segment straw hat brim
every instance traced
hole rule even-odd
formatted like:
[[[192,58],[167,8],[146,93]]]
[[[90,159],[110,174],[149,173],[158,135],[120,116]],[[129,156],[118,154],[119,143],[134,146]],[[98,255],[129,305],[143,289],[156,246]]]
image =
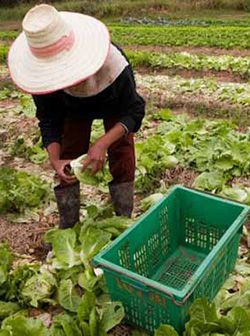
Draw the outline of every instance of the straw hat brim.
[[[46,58],[37,58],[32,54],[23,31],[13,43],[10,49],[8,57],[8,64],[11,76],[15,84],[24,91],[33,94],[44,94],[56,91],[76,84],[86,79],[96,73],[104,63],[108,54],[110,43],[110,38],[109,33],[106,27],[101,21],[89,16],[77,13],[65,12],[60,12],[63,18],[73,30],[75,38],[74,44],[70,50],[66,50],[61,52],[57,55]]]

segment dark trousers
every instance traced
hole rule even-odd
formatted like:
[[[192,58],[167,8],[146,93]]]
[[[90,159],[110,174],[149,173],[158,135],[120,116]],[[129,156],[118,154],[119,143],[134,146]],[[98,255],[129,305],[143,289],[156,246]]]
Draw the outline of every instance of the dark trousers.
[[[125,135],[110,146],[108,150],[108,159],[110,172],[113,178],[112,184],[117,184],[134,181],[135,173],[135,161],[134,138],[133,134]],[[62,139],[62,144],[61,159],[74,159],[88,152],[90,142],[91,128],[93,120],[89,119],[81,119],[77,120],[72,120],[65,122]],[[117,122],[117,118],[110,118],[108,119],[104,119],[104,124],[105,132],[108,132]]]

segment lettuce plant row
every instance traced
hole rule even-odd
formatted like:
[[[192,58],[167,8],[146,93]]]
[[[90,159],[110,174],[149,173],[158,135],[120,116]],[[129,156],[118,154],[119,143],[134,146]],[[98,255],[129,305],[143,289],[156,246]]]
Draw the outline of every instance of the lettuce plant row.
[[[109,27],[112,34],[112,40],[120,45],[150,45],[173,46],[202,46],[223,48],[227,49],[238,48],[250,48],[250,32],[248,27],[220,26],[203,27],[191,26],[177,27],[155,26],[132,26],[112,24]],[[0,32],[0,40],[7,41],[12,40],[17,36],[18,32]]]
[[[147,27],[143,26],[130,27],[116,26],[110,26],[113,41],[121,45],[137,45],[182,46],[188,46],[199,47],[197,46],[215,47],[228,49],[239,48],[246,49],[250,48],[250,31],[248,27],[172,27],[157,27],[151,26]]]
[[[216,56],[212,56],[192,54],[187,52],[173,53],[162,53],[143,51],[132,51],[128,49],[126,52],[130,61],[134,67],[144,66],[153,68],[158,69],[172,69],[170,68],[179,69],[194,70],[201,71],[212,70],[217,72],[224,71],[229,71],[234,73],[239,74],[248,79],[250,75],[250,57],[236,57],[228,55]]]
[[[206,77],[197,79],[185,79],[178,76],[172,77],[161,75],[154,76],[152,75],[143,75],[137,74],[137,82],[139,87],[150,92],[150,94],[158,93],[162,92],[167,99],[175,99],[176,96],[180,96],[190,98],[193,102],[199,95],[204,100],[215,102],[226,102],[231,105],[240,106],[245,107],[247,111],[249,111],[248,107],[250,106],[250,85],[246,83],[232,83],[220,82],[213,78]]]

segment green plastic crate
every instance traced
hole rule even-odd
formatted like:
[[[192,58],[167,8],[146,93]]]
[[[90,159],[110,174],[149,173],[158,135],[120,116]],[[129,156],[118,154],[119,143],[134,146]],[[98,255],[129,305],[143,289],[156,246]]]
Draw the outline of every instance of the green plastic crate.
[[[208,194],[179,186],[175,186],[166,197],[153,207],[130,228],[117,238],[114,242],[95,257],[93,261],[94,265],[103,269],[106,282],[112,299],[121,301],[125,309],[127,322],[138,327],[145,329],[151,334],[162,323],[171,324],[177,331],[181,332],[188,317],[188,310],[192,302],[199,297],[206,297],[212,300],[234,268],[237,257],[238,247],[243,225],[247,218],[249,210],[247,206]]]

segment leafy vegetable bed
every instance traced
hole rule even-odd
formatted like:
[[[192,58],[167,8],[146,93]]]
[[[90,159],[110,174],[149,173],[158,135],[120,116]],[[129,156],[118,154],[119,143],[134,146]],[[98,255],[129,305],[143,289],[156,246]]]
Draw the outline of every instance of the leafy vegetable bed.
[[[189,26],[185,27],[171,27],[139,26],[109,25],[112,35],[112,40],[120,45],[129,45],[133,44],[138,45],[151,45],[174,46],[205,46],[229,49],[235,48],[246,49],[250,48],[250,31],[248,27],[233,27],[228,26],[224,27],[220,26],[202,27]],[[12,40],[17,36],[17,32],[0,32],[0,39],[5,41]]]
[[[193,70],[213,70],[218,72],[221,71],[228,71],[239,74],[247,78],[250,76],[250,58],[246,57],[236,57],[224,55],[225,56],[213,56],[197,55],[184,52],[171,54],[142,51],[133,51],[127,50],[126,53],[130,61],[134,67],[143,66],[152,67],[156,69],[167,68],[171,68]]]
[[[1,193],[0,204],[0,215],[9,212],[24,212],[25,209],[35,207],[41,206],[41,202],[45,199],[48,194],[48,185],[38,177],[33,175],[30,175],[25,172],[15,170],[10,168],[4,167],[0,167],[0,189]]]
[[[110,334],[113,327],[120,323],[124,315],[123,306],[118,302],[111,302],[107,295],[101,274],[94,272],[90,265],[90,259],[131,224],[130,220],[114,217],[109,207],[96,206],[93,202],[84,206],[84,221],[73,229],[62,231],[54,229],[46,233],[46,241],[52,245],[52,251],[44,263],[21,261],[12,254],[5,243],[0,244],[0,315],[1,325],[0,336],[104,336]],[[165,179],[166,171],[177,166],[190,169],[199,175],[193,184],[198,188],[216,193],[250,205],[250,188],[247,182],[250,174],[250,137],[249,130],[240,133],[231,122],[192,119],[184,115],[176,116],[166,109],[147,117],[136,145],[138,161],[136,176],[137,193],[141,191],[143,196],[151,195],[141,202],[139,210],[145,211],[166,192]],[[191,317],[186,327],[185,336],[249,336],[249,281],[250,271],[248,250],[241,250],[236,272],[223,287],[212,306],[203,300],[197,301],[191,309]],[[216,46],[222,48],[250,48],[250,32],[248,27],[143,27],[113,25],[111,28],[114,41],[121,45],[137,44],[141,45],[198,46]],[[220,83],[212,79],[185,80],[178,77],[172,78],[165,76],[145,76],[137,75],[138,88],[145,93],[150,92],[149,98],[165,96],[168,101],[187,102],[204,101],[210,104],[226,104],[230,114],[238,108],[241,119],[249,114],[250,98],[250,84]],[[39,178],[11,169],[0,168],[1,212],[6,213],[10,211],[22,212],[31,205],[35,207],[47,198],[47,187]],[[195,56],[186,53],[166,54],[139,52],[129,52],[130,59],[137,65],[144,64],[156,67],[174,67],[200,69],[228,70],[245,75],[249,75],[249,58]],[[14,104],[1,110],[1,128],[9,132],[22,113],[24,117],[34,117],[34,105],[29,97],[14,90],[6,88],[0,92],[0,100]],[[7,138],[12,141],[2,142],[0,149],[16,158],[21,157],[36,163],[41,163],[46,158],[37,135],[32,133],[32,139],[8,134]],[[177,335],[171,327],[164,325],[155,332],[156,336]],[[8,42],[16,37],[16,32],[0,33],[0,40]],[[4,44],[0,48],[0,61],[6,61],[8,47]],[[98,126],[93,131],[93,139],[97,138],[103,130]],[[130,331],[133,336],[146,335],[139,331]],[[5,116],[10,113],[10,120]]]
[[[228,83],[218,82],[217,80],[212,78],[192,79],[184,79],[177,76],[173,77],[157,75],[158,76],[143,75],[137,74],[137,82],[140,89],[146,91],[149,95],[162,96],[161,100],[165,100],[168,104],[173,101],[176,105],[190,102],[194,104],[205,104],[206,102],[212,106],[216,104],[220,105],[229,111],[233,108],[245,111],[246,115],[249,115],[250,97],[250,84]]]
[[[250,48],[250,30],[246,27],[209,27],[206,28],[202,27],[150,27],[136,26],[134,27],[110,26],[114,42],[115,42],[121,45],[150,45],[173,46],[203,46],[216,47],[228,49],[237,48]]]
[[[232,123],[225,121],[212,121],[201,119],[191,119],[187,116],[183,115],[173,116],[169,110],[163,110],[153,117],[161,120],[160,125],[149,134],[148,139],[136,145],[138,160],[137,186],[139,190],[150,191],[157,185],[159,185],[161,174],[168,168],[174,167],[177,163],[186,168],[190,167],[201,173],[195,181],[195,186],[201,189],[220,193],[225,196],[243,202],[250,203],[250,188],[235,186],[232,188],[225,184],[236,177],[245,176],[250,177],[250,135],[249,131],[245,133],[238,132]]]

